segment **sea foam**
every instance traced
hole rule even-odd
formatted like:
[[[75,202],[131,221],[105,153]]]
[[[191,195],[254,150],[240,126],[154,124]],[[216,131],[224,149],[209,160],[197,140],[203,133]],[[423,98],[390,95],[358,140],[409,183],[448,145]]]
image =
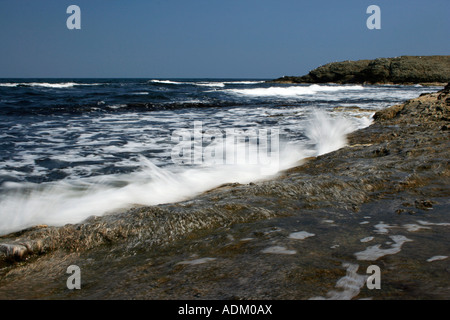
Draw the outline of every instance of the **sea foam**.
[[[0,83],[0,87],[34,87],[55,88],[71,88],[75,86],[93,86],[100,85],[102,84],[96,83],[79,83],[71,82],[57,83],[35,82],[25,82],[23,83]]]
[[[338,119],[330,119],[324,114],[316,113],[310,120],[306,130],[307,140],[294,142],[280,140],[279,162],[260,164],[248,163],[245,157],[259,149],[241,143],[235,146],[236,161],[231,164],[216,165],[212,163],[191,167],[175,166],[159,167],[143,156],[139,156],[140,169],[127,174],[113,174],[83,178],[74,178],[39,184],[29,183],[6,183],[2,186],[4,191],[0,198],[0,235],[41,224],[59,226],[69,223],[78,223],[93,215],[99,216],[122,211],[137,205],[155,205],[186,200],[225,183],[239,183],[243,184],[274,176],[280,171],[297,165],[301,159],[322,154],[343,147],[345,143],[345,136],[349,129]],[[133,145],[130,151],[137,148]]]
[[[364,89],[364,87],[359,85],[349,86],[341,86],[319,85],[314,84],[309,86],[294,86],[284,87],[274,86],[266,88],[259,88],[237,89],[226,89],[223,91],[234,94],[252,97],[297,97],[305,95],[313,95],[319,93],[326,93],[342,91],[359,90],[357,91]]]

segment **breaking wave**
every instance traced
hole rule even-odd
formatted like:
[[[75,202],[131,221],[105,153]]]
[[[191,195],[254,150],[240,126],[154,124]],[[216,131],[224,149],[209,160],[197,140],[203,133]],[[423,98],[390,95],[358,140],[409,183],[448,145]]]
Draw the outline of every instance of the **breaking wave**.
[[[78,83],[72,82],[56,83],[34,82],[24,82],[22,83],[0,83],[0,87],[34,87],[55,88],[70,88],[76,86],[93,86],[100,85],[102,84],[94,83]]]
[[[0,234],[5,234],[40,224],[59,226],[69,223],[78,223],[93,215],[99,216],[124,210],[137,205],[155,205],[186,200],[206,191],[226,183],[247,183],[274,176],[280,171],[298,165],[303,158],[315,156],[341,148],[345,145],[345,136],[348,132],[357,128],[345,119],[336,118],[332,119],[324,113],[314,113],[305,129],[307,140],[294,142],[279,140],[278,154],[269,154],[261,161],[254,163],[248,162],[249,157],[261,159],[261,148],[247,143],[235,143],[227,150],[233,150],[232,158],[236,160],[229,164],[216,164],[212,162],[197,166],[170,166],[162,168],[155,165],[145,157],[140,157],[140,169],[128,174],[114,174],[85,178],[67,179],[41,184],[7,182],[3,184],[3,194],[0,198]]]
[[[280,87],[258,88],[236,89],[226,89],[223,91],[230,93],[242,96],[257,97],[296,97],[306,95],[313,95],[319,93],[325,93],[341,91],[349,91],[360,90],[364,89],[363,86],[356,85],[354,86],[333,86],[317,85],[316,84],[309,86],[298,86]]]

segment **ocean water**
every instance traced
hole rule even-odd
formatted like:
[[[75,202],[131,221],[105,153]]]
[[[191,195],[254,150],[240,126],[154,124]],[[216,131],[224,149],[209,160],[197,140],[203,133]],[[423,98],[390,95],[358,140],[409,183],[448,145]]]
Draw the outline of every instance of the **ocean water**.
[[[441,88],[414,86],[310,85],[275,84],[253,79],[0,79],[0,235],[41,224],[60,226],[69,223],[78,223],[90,216],[114,213],[138,205],[154,205],[185,200],[225,183],[246,183],[272,177],[282,170],[297,165],[301,159],[326,153],[345,146],[347,133],[370,125],[375,111]]]

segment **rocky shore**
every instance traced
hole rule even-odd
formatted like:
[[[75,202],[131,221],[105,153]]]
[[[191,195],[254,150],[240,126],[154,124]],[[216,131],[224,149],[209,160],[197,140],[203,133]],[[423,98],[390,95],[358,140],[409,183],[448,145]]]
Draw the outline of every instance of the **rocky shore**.
[[[444,90],[419,97],[376,113],[374,124],[349,136],[347,147],[302,163],[272,179],[244,185],[232,184],[220,187],[191,200],[173,204],[136,208],[120,214],[91,218],[79,224],[60,227],[37,226],[31,229],[0,237],[0,299],[109,299],[342,299],[361,298],[384,299],[450,299],[449,231],[450,221],[448,210],[450,203],[450,88],[448,84]],[[374,264],[382,269],[382,286],[380,290],[369,290],[365,285],[367,267]],[[68,291],[66,270],[69,265],[78,265],[82,271],[82,290]],[[425,80],[445,80],[431,76]]]
[[[309,74],[302,76],[287,76],[271,81],[277,83],[334,83],[345,84],[349,83],[385,84],[403,84],[444,85],[450,81],[450,56],[402,56],[394,58],[381,58],[373,60],[345,61],[328,63],[309,72]]]

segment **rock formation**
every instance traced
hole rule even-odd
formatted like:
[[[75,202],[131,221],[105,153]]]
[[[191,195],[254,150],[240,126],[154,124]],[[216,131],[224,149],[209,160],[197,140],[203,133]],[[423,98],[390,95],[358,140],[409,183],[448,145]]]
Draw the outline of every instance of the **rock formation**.
[[[299,77],[291,76],[287,76],[271,81],[279,83],[335,83],[344,84],[348,83],[373,84],[442,84],[450,81],[450,56],[402,56],[394,58],[380,58],[373,60],[345,61],[341,62],[333,62],[319,67],[309,72],[309,74]]]

